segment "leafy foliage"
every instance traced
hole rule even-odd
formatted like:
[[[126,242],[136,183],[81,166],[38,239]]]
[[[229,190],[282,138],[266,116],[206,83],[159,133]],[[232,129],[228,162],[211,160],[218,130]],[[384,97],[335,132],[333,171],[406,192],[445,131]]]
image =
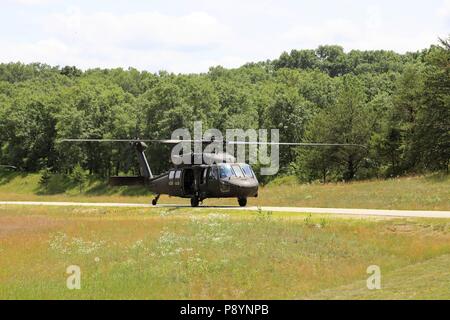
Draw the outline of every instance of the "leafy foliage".
[[[49,169],[47,168],[45,168],[41,170],[41,176],[39,180],[39,185],[45,189],[46,190],[47,190],[50,182],[51,177],[51,173]]]
[[[283,141],[308,141],[338,143],[354,143],[368,145],[368,150],[345,148],[281,148],[282,171],[288,173],[295,171],[301,180],[348,180],[380,176],[392,176],[410,172],[448,170],[450,155],[450,68],[449,38],[439,44],[421,52],[402,54],[386,51],[351,51],[347,53],[340,46],[321,46],[315,50],[293,50],[289,53],[284,53],[276,60],[248,64],[236,69],[214,67],[204,74],[177,75],[164,72],[154,74],[133,69],[95,69],[83,71],[73,66],[53,67],[43,64],[0,63],[0,162],[16,166],[25,171],[35,172],[47,167],[56,173],[79,175],[82,171],[101,176],[137,172],[135,157],[127,145],[105,144],[69,144],[60,142],[60,138],[169,138],[175,128],[191,128],[194,121],[203,120],[203,126],[223,130],[229,128],[278,128]],[[169,147],[150,144],[148,152],[151,164],[157,173],[168,168]]]
[[[80,193],[82,192],[83,188],[83,186],[87,178],[86,174],[83,168],[78,164],[77,164],[74,169],[71,175],[71,177],[74,183],[76,183],[79,187]]]

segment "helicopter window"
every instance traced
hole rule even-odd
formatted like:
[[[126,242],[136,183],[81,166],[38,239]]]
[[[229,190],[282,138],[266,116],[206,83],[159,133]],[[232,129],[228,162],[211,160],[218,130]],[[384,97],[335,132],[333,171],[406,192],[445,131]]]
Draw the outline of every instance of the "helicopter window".
[[[244,174],[239,166],[240,165],[232,165],[232,168],[234,172],[237,177],[244,177]]]
[[[204,168],[202,173],[201,176],[201,184],[202,184],[206,183],[207,179],[208,172],[208,168]]]
[[[175,173],[175,171],[170,171],[169,174],[169,186],[173,186],[174,181],[173,183],[173,181]]]
[[[216,167],[211,167],[209,170],[209,177],[212,179],[217,179],[217,171]]]
[[[180,179],[182,171],[181,170],[177,170],[175,173],[175,178],[174,185],[175,185],[179,186],[180,184]]]
[[[247,164],[243,164],[242,166],[241,164],[241,168],[246,178],[247,177],[253,177],[253,175],[251,167]]]
[[[223,164],[219,166],[220,170],[220,178],[224,178],[231,177],[233,174],[233,172],[230,165],[228,164]]]

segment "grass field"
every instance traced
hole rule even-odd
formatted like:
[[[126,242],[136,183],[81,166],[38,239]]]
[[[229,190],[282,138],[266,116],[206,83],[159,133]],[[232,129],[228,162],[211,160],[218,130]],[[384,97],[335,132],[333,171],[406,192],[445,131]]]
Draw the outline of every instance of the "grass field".
[[[192,299],[396,299],[450,299],[450,221],[435,219],[407,219],[341,218],[261,212],[255,213],[237,211],[224,214],[211,210],[181,209],[118,209],[67,207],[25,207],[0,205],[0,299],[7,299],[91,299],[95,298]],[[381,290],[368,290],[366,286],[366,268],[372,264],[381,267]],[[81,267],[81,290],[68,290],[66,286],[66,269],[70,264]]]
[[[450,175],[431,175],[430,176],[410,177],[386,180],[378,180],[348,183],[313,184],[305,185],[299,184],[294,177],[285,177],[277,179],[268,185],[260,188],[259,197],[249,199],[249,205],[268,206],[328,207],[347,208],[392,209],[450,210]],[[126,202],[149,203],[153,196],[143,188],[135,187],[129,187],[111,188],[103,181],[91,179],[85,186],[81,194],[77,186],[61,176],[55,176],[46,191],[39,187],[39,174],[24,175],[19,173],[10,173],[2,172],[0,176],[0,200],[67,201],[96,202]],[[235,199],[206,199],[204,205],[237,204]],[[178,203],[189,204],[189,200],[162,196],[159,203]]]
[[[147,209],[60,207],[28,207],[0,205],[0,299],[78,299],[133,298],[158,299],[450,299],[450,221],[435,219],[407,219],[355,218],[263,212],[228,211],[224,214],[213,209],[199,210],[187,208],[155,208]],[[257,199],[250,199],[249,205],[398,209],[450,210],[450,178],[444,175],[427,176],[322,185],[318,184],[301,185],[292,177],[280,178],[261,188]],[[55,176],[46,190],[39,187],[39,174],[4,173],[0,174],[0,200],[13,200],[148,203],[153,196],[143,188],[112,188],[93,178],[83,186],[83,193],[65,177]],[[382,290],[367,290],[367,268],[371,265],[379,265],[382,273]],[[68,290],[66,286],[66,267],[73,265],[81,267],[81,290]],[[235,200],[207,199],[205,205],[236,204]],[[189,203],[186,199],[162,197],[160,203]]]

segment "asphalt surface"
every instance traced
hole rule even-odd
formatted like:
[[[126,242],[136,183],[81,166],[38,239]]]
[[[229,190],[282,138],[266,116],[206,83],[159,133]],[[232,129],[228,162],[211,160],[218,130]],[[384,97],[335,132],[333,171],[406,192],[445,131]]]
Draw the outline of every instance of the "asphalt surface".
[[[231,210],[235,210],[256,211],[260,210],[276,212],[301,213],[322,214],[344,215],[359,216],[399,217],[443,218],[450,218],[450,211],[434,211],[412,210],[389,210],[367,209],[353,209],[331,208],[312,208],[290,207],[258,207],[252,206],[241,208],[243,207],[231,206],[201,206],[195,209],[198,210],[206,209]],[[147,204],[119,203],[98,203],[64,202],[43,202],[21,201],[0,201],[0,206],[7,206],[11,205],[22,206],[71,206],[94,207],[107,207],[150,208],[192,208],[189,206],[178,205],[172,204],[161,204],[154,206]]]

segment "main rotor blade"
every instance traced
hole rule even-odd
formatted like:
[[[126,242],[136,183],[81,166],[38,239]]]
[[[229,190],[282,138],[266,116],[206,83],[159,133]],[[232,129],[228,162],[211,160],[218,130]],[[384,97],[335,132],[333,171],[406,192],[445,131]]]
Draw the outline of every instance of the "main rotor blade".
[[[338,146],[357,147],[366,148],[366,146],[357,144],[351,144],[329,143],[297,143],[275,142],[257,142],[237,141],[230,141],[226,142],[229,144],[240,145],[276,145],[297,146],[322,146],[329,147]]]
[[[17,169],[17,167],[10,165],[0,165],[0,168],[4,168]]]
[[[177,144],[181,142],[205,142],[207,141],[191,140],[184,140],[162,139],[75,139],[69,138],[71,139],[61,139],[58,141],[63,142],[152,142],[170,144]]]
[[[61,139],[60,142],[151,142],[168,144],[189,143],[225,143],[233,145],[276,145],[293,146],[332,147],[338,146],[349,147],[356,147],[367,148],[366,146],[357,144],[351,144],[329,143],[298,143],[276,142],[258,142],[236,141],[210,140],[173,139]]]

